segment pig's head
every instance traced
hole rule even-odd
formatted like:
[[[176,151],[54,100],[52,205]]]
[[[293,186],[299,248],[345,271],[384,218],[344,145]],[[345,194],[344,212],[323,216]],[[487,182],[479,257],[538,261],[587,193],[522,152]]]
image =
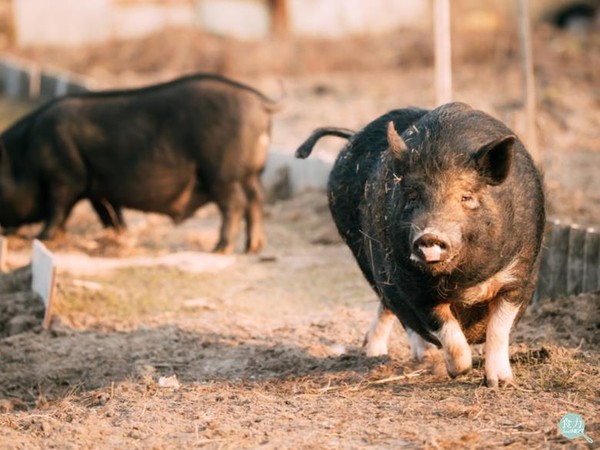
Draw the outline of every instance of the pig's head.
[[[510,214],[501,191],[510,173],[516,137],[496,120],[465,105],[453,103],[438,108],[425,116],[400,136],[391,121],[388,125],[387,135],[394,186],[393,195],[394,238],[403,258],[407,258],[423,271],[435,276],[467,270],[473,262],[497,257],[502,245],[499,232],[502,215]]]

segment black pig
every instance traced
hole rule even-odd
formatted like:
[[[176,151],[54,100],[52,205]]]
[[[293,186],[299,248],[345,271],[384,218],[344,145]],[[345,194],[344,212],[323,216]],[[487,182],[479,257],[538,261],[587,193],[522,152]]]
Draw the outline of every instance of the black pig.
[[[485,372],[487,384],[493,386],[513,380],[509,359],[509,334],[512,326],[522,315],[534,292],[545,219],[545,203],[541,177],[527,151],[511,130],[494,118],[460,103],[450,103],[433,110],[411,109],[394,110],[380,117],[355,134],[335,128],[319,128],[297,151],[297,157],[307,157],[320,136],[331,134],[348,137],[349,141],[336,160],[328,184],[329,206],[339,232],[352,251],[363,273],[382,301],[378,314],[365,339],[367,355],[386,355],[388,338],[395,314],[406,329],[414,358],[420,359],[434,345],[443,349],[449,375],[453,377],[468,371],[473,364],[469,344],[485,342]]]
[[[4,228],[16,228],[24,224],[44,221],[44,226],[39,236],[42,240],[52,238],[58,230],[62,230],[73,206],[81,199],[89,199],[104,225],[120,229],[125,226],[120,209],[124,207],[168,215],[177,223],[189,217],[203,204],[215,201],[224,219],[215,252],[231,253],[243,216],[247,223],[247,251],[259,251],[264,243],[262,224],[263,191],[260,176],[265,166],[270,138],[271,115],[279,106],[251,87],[216,75],[196,74],[165,83],[138,89],[74,94],[52,100],[15,123],[0,136],[0,225]]]

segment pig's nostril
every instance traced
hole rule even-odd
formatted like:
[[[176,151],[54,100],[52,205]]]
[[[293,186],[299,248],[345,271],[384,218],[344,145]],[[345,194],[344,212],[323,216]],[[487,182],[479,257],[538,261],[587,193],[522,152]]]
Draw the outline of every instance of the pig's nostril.
[[[413,244],[413,254],[423,261],[428,262],[439,262],[445,260],[448,254],[449,244],[444,240],[433,234],[424,234],[417,239]]]
[[[448,244],[437,236],[433,234],[424,234],[417,239],[414,244],[415,248],[418,247],[429,247],[438,246],[443,249],[448,249]]]

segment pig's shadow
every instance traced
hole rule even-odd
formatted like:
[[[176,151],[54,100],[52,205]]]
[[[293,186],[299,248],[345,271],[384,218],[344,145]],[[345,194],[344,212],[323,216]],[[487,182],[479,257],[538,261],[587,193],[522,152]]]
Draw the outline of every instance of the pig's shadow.
[[[349,352],[338,356],[318,357],[309,354],[307,349],[274,341],[270,343],[260,339],[248,339],[246,343],[240,336],[187,331],[173,325],[148,328],[125,332],[103,332],[63,330],[59,333],[45,332],[40,334],[26,333],[0,341],[0,353],[3,357],[3,369],[0,373],[0,398],[18,398],[31,404],[41,392],[47,399],[58,398],[74,390],[84,392],[109,386],[113,383],[150,376],[154,379],[175,374],[181,383],[191,383],[213,381],[249,381],[256,382],[294,379],[309,376],[347,372],[349,377],[357,378],[382,365],[397,364],[400,371],[403,361],[393,361],[389,358],[366,358],[360,348],[350,348]]]

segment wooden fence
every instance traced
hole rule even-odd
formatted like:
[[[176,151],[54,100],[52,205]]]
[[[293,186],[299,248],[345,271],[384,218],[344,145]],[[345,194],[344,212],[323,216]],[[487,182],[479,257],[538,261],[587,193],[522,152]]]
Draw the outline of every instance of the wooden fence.
[[[534,300],[574,295],[600,290],[600,233],[592,228],[582,228],[577,225],[564,225],[559,221],[548,221],[546,228],[546,234],[542,251],[542,256],[538,286]]]

